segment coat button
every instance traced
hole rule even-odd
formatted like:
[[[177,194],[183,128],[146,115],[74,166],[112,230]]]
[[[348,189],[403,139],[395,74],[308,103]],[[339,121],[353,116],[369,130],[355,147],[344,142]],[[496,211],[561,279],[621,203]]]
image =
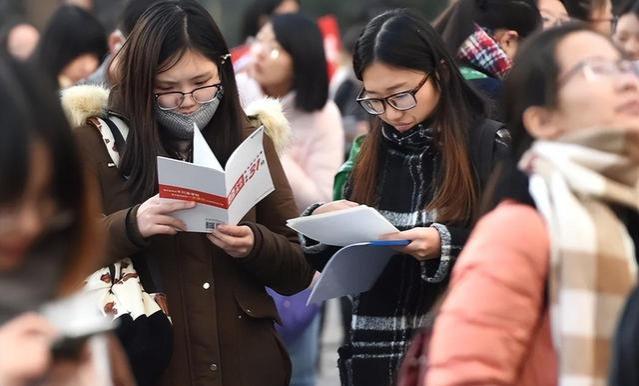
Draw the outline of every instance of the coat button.
[[[214,372],[217,371],[218,367],[215,363],[211,364],[209,367],[210,371]]]
[[[211,286],[210,283],[206,282],[204,283],[203,283],[202,287],[204,288],[202,289],[208,290],[210,287]]]

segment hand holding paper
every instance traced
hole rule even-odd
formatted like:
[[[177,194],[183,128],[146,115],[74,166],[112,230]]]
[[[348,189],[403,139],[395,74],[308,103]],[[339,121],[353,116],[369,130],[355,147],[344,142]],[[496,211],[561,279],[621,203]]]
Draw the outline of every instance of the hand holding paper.
[[[408,236],[396,228],[376,210],[367,206],[342,200],[326,204],[323,208],[329,210],[314,215],[292,219],[287,222],[288,226],[305,235],[324,244],[343,246],[327,263],[312,291],[308,302],[317,303],[332,298],[347,295],[355,295],[370,289],[393,256],[397,253],[396,248],[402,249],[409,248],[410,240],[400,239],[398,235]],[[389,235],[386,240],[381,240],[382,236]],[[344,209],[334,210],[339,207]]]
[[[395,250],[402,253],[411,255],[418,260],[423,261],[439,257],[441,253],[441,241],[439,233],[434,227],[417,227],[409,230],[383,235],[382,239],[387,241],[404,240],[411,240],[410,244],[403,246],[395,246]]]
[[[252,250],[255,242],[252,230],[247,226],[218,225],[211,233],[207,235],[207,238],[215,245],[222,249],[228,254],[233,257],[240,258],[246,257]]]
[[[160,198],[159,195],[155,195],[143,203],[139,208],[137,212],[137,223],[140,234],[145,238],[158,234],[165,234],[172,235],[180,231],[186,230],[186,224],[182,221],[170,215],[175,211],[188,209],[196,207],[194,202],[173,200]]]
[[[157,157],[158,168],[159,194],[161,198],[196,202],[195,207],[185,210],[178,210],[174,216],[184,223],[185,227],[177,229],[193,232],[209,233],[219,224],[236,225],[246,213],[261,200],[273,191],[274,187],[269,170],[263,145],[264,127],[257,129],[236,148],[227,161],[224,170],[209,147],[201,132],[196,127],[194,131],[193,152],[194,163],[186,162],[164,157]]]
[[[338,201],[333,201],[322,205],[315,210],[311,215],[316,215],[350,208],[354,207],[359,206],[359,204],[351,201],[345,200],[336,200]]]
[[[295,218],[287,221],[287,225],[298,232],[325,244],[339,246],[346,246],[351,244],[376,240],[385,234],[400,232],[390,222],[374,209],[365,205],[352,206],[347,204],[348,208],[339,210],[335,210],[309,216]],[[347,203],[348,201],[337,201],[329,204]]]

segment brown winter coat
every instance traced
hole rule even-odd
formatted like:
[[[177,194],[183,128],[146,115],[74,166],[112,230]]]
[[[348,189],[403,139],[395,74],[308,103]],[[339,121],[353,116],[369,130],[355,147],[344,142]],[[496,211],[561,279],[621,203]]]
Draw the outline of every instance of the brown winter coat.
[[[287,386],[290,375],[290,360],[272,324],[279,319],[273,300],[265,292],[264,285],[284,294],[293,294],[308,287],[313,273],[299,247],[296,234],[285,226],[286,219],[298,216],[292,193],[270,138],[265,136],[264,147],[275,190],[248,213],[243,221],[252,229],[255,236],[255,247],[248,257],[239,259],[231,257],[215,246],[203,234],[182,232],[175,236],[155,236],[142,240],[135,219],[139,203],[132,203],[123,178],[111,162],[100,133],[90,122],[75,129],[79,143],[91,170],[99,180],[109,247],[108,257],[112,262],[129,256],[157,260],[162,286],[167,295],[169,311],[173,322],[174,350],[170,365],[162,379],[161,385]],[[253,128],[245,128],[243,134],[248,135]]]

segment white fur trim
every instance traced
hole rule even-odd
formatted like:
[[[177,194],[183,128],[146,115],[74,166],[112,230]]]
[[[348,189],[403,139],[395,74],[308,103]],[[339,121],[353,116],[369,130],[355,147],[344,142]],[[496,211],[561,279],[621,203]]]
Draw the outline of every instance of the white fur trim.
[[[64,89],[61,93],[61,98],[62,106],[69,121],[70,125],[74,128],[85,124],[87,119],[94,116],[102,116],[107,108],[109,94],[109,90],[102,87],[90,85],[80,85]]]
[[[270,98],[263,98],[252,102],[248,105],[245,111],[252,124],[257,127],[264,125],[266,134],[273,140],[277,152],[280,153],[287,145],[290,138],[291,132],[289,123],[282,110],[282,105],[278,100]]]

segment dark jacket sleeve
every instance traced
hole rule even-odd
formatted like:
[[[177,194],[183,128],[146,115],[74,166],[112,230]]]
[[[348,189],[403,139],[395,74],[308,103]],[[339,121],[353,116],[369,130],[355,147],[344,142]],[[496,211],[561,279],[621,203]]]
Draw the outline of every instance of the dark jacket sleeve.
[[[256,206],[256,223],[241,223],[252,228],[255,240],[254,248],[248,256],[239,260],[246,270],[251,272],[265,285],[284,295],[291,295],[305,289],[310,285],[314,271],[307,262],[300,246],[296,232],[286,226],[287,220],[298,216],[298,212],[291,189],[285,175],[271,139],[265,135],[264,144],[265,153],[275,190]]]
[[[139,205],[118,211],[103,217],[102,223],[107,235],[108,244],[106,250],[106,264],[110,264],[131,256],[139,252],[149,244],[142,236],[139,231],[137,224],[137,213]]]

